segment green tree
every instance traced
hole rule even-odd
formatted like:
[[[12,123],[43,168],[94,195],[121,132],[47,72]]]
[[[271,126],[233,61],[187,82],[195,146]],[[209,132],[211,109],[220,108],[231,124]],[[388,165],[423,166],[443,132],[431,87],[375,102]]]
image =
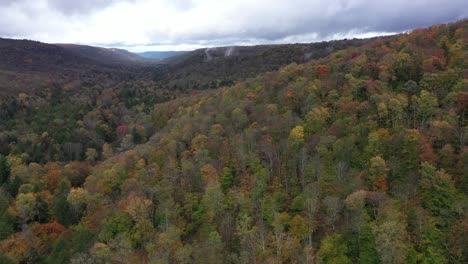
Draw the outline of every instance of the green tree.
[[[82,225],[77,225],[72,228],[73,232],[73,237],[71,241],[71,248],[72,252],[76,253],[85,252],[91,245],[95,237],[96,236],[94,232],[87,228]]]
[[[336,234],[325,237],[320,244],[320,248],[317,254],[317,264],[326,264],[330,263],[337,264],[345,264],[352,263],[348,256],[347,257],[348,250],[347,246],[342,236],[338,234]]]
[[[363,190],[358,190],[349,195],[345,200],[346,206],[350,211],[351,219],[351,225],[353,232],[353,238],[349,240],[353,243],[350,251],[355,258],[359,260],[359,263],[380,263],[376,249],[375,240],[374,236],[371,231],[371,226],[369,223],[369,217],[365,207],[367,192]]]
[[[427,264],[445,263],[449,263],[449,262],[446,256],[447,254],[445,247],[443,245],[443,233],[436,227],[435,222],[431,219],[425,223],[421,226],[420,249],[420,263]]]
[[[372,226],[372,232],[375,238],[376,249],[380,257],[381,262],[384,264],[402,264],[407,262],[408,252],[408,236],[406,232],[406,223],[404,220],[403,216],[392,202],[388,202],[385,206]]]
[[[451,178],[444,170],[438,170],[428,162],[422,162],[420,173],[421,175],[421,179],[419,183],[421,192],[423,206],[437,216],[440,216],[447,220],[451,219],[453,215],[453,207],[457,198],[457,191]]]
[[[220,235],[216,230],[210,230],[213,228],[208,226],[207,225],[206,230],[207,234],[204,234],[204,239],[198,243],[197,250],[194,251],[194,263],[202,263],[213,264],[224,263],[225,256],[223,255],[223,251],[224,245]]]
[[[286,211],[282,213],[276,213],[272,224],[275,242],[277,263],[281,263],[282,256],[283,250],[285,231],[288,226],[291,218]]]
[[[420,59],[413,55],[403,52],[399,52],[397,57],[393,65],[392,64],[393,74],[395,78],[392,82],[395,86],[401,84],[403,84],[410,80],[417,82],[419,82],[421,75],[421,63]]]
[[[123,234],[129,231],[132,227],[132,223],[131,218],[127,213],[121,212],[117,212],[111,216],[107,220],[103,226],[101,231],[99,234],[99,239],[102,241],[107,242],[114,238],[116,235]]]
[[[29,193],[25,194],[21,193],[17,196],[16,201],[16,208],[17,216],[21,219],[23,223],[27,223],[33,220],[35,216],[36,212],[35,208],[36,206],[36,199],[33,193]]]
[[[360,228],[360,234],[358,238],[359,250],[358,258],[360,263],[374,263],[378,264],[380,261],[377,250],[376,249],[376,245],[375,238],[372,232],[371,225],[367,221],[361,224],[363,225]]]
[[[304,203],[305,203],[303,195],[299,195],[295,197],[291,203],[291,210],[298,212],[304,210]]]
[[[34,211],[35,209],[35,215],[34,220],[40,223],[47,223],[49,220],[49,205],[42,197],[38,195],[36,198]]]
[[[15,262],[6,256],[1,252],[0,253],[0,263],[5,264],[14,264]]]
[[[308,236],[308,229],[307,220],[303,217],[300,215],[296,215],[291,219],[290,224],[290,231],[293,236],[294,237],[300,241],[304,239]]]
[[[46,259],[45,263],[49,264],[65,264],[69,263],[71,257],[68,243],[63,239],[60,239],[55,242],[51,253],[50,254]]]
[[[434,96],[429,92],[425,90],[422,90],[419,96],[415,96],[413,100],[416,104],[416,108],[420,119],[420,125],[421,127],[425,125],[426,123],[430,122],[432,117],[436,112],[438,108],[438,102],[436,97]]]
[[[8,181],[10,174],[10,166],[6,157],[0,154],[0,186],[6,182]]]
[[[86,155],[86,160],[90,162],[94,162],[97,158],[97,153],[96,149],[92,148],[87,148],[85,155]]]
[[[325,220],[330,227],[331,225],[333,232],[335,229],[335,224],[343,207],[343,203],[341,199],[339,197],[331,196],[326,196],[323,201],[323,203],[325,207]]]
[[[54,194],[53,205],[53,211],[57,221],[65,226],[67,226],[73,223],[74,222],[68,201],[67,200],[68,193],[69,193],[71,188],[70,187],[66,182],[62,181],[57,187]]]
[[[320,205],[319,202],[319,190],[316,185],[312,185],[307,188],[304,193],[304,210],[307,218],[308,228],[308,245],[312,247],[313,239],[313,234],[318,227],[317,214]]]
[[[228,167],[224,167],[220,177],[220,181],[221,187],[224,193],[225,193],[231,188],[234,183],[235,177],[234,178],[234,173],[232,169]]]
[[[0,189],[0,240],[3,240],[7,238],[12,234],[15,232],[15,228],[16,220],[15,216],[11,214],[8,210],[9,205],[11,198],[8,197],[8,194]]]
[[[206,215],[208,221],[213,221],[217,217],[221,215],[224,209],[224,195],[219,184],[215,183],[216,184],[211,184],[207,187],[204,195],[202,199],[202,203],[204,207],[205,211],[205,217]]]
[[[305,128],[307,132],[311,134],[316,133],[325,128],[325,127],[331,116],[330,115],[329,109],[324,107],[316,107],[306,114],[305,118],[306,122]]]

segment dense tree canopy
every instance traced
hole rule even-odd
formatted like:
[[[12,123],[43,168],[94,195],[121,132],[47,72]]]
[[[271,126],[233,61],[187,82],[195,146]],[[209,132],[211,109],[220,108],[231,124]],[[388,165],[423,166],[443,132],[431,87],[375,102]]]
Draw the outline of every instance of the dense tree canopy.
[[[95,97],[85,92],[66,98],[64,93],[50,95],[46,100],[60,100],[55,104],[47,104],[41,97],[22,95],[8,103],[20,109],[10,113],[5,102],[0,115],[7,116],[3,125],[8,129],[0,135],[0,262],[11,263],[458,263],[468,263],[468,181],[467,177],[468,149],[466,144],[468,96],[467,65],[468,22],[462,21],[375,40],[361,47],[351,47],[303,64],[294,64],[233,85],[177,98],[168,91],[142,85],[129,90],[125,86],[95,91]],[[160,103],[148,94],[162,94],[170,101]]]

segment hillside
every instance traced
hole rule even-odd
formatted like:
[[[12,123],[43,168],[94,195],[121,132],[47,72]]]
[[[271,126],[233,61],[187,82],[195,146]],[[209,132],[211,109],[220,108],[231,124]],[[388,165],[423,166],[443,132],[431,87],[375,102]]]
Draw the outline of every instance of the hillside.
[[[92,97],[84,93],[75,95],[69,99],[86,106],[88,110],[45,107],[41,98],[21,96],[13,107],[28,109],[29,104],[43,111],[43,118],[55,127],[43,127],[13,141],[15,130],[1,134],[0,177],[0,262],[8,263],[385,263],[468,263],[468,211],[468,147],[466,141],[468,130],[468,69],[467,64],[468,20],[435,26],[387,38],[378,38],[358,47],[353,46],[301,64],[294,63],[228,87],[205,91],[162,103],[121,101],[141,97],[142,91],[123,86],[119,95],[111,89],[106,89]],[[63,136],[68,144],[61,149],[50,139],[61,127],[80,132],[72,137]],[[97,135],[113,136],[116,144],[82,145]],[[228,60],[212,58],[208,65]],[[65,113],[75,113],[80,117],[70,117]]]
[[[176,52],[180,55],[173,56],[175,52],[159,53],[162,57],[171,55],[171,57],[158,61],[143,58],[126,50],[102,48],[83,45],[67,44],[49,44],[26,40],[0,39],[0,97],[15,95],[19,93],[34,93],[50,88],[51,84],[59,88],[68,87],[75,87],[85,84],[100,84],[113,85],[126,81],[139,80],[152,81],[157,88],[172,90],[176,93],[209,88],[216,88],[254,77],[258,74],[275,70],[292,62],[303,63],[311,59],[323,57],[334,51],[351,46],[358,46],[371,41],[371,39],[335,41],[309,44],[292,44],[237,47],[222,47],[198,50],[190,52]]]
[[[243,80],[254,77],[258,74],[277,70],[282,67],[291,63],[303,63],[313,59],[321,58],[335,51],[349,47],[359,46],[373,40],[371,39],[354,39],[350,40],[344,40],[305,44],[291,44],[271,45],[221,47],[195,50],[178,56],[171,57],[160,62],[168,66],[156,68],[154,79],[161,82],[170,87],[185,89],[196,89],[215,88],[221,86],[234,84],[234,82]]]
[[[180,69],[184,71],[196,65],[200,68],[212,67],[214,62],[220,65],[228,63],[235,57],[246,63],[229,64],[228,68],[233,80],[241,81],[255,72],[260,73],[270,69],[259,65],[264,65],[264,57],[257,54],[268,53],[267,60],[278,67],[287,65],[291,54],[299,53],[297,47],[314,47],[315,57],[326,56],[325,49],[342,48],[349,44],[365,43],[370,40],[328,42],[308,45],[292,45],[219,48],[209,50],[212,60],[197,60],[197,51],[174,57],[163,64],[144,63],[140,64],[125,63],[106,65],[98,60],[113,61],[108,58],[108,49],[76,45],[60,46],[28,41],[12,41],[5,52],[10,59],[0,62],[4,70],[0,67],[0,119],[0,154],[7,155],[12,152],[24,153],[28,162],[72,161],[84,159],[87,148],[101,150],[105,144],[110,144],[114,147],[118,147],[123,139],[120,130],[122,123],[125,130],[131,128],[136,143],[144,143],[156,130],[150,114],[154,103],[159,103],[179,97],[198,93],[197,87],[174,87],[171,82],[190,82],[191,74],[185,79],[173,75],[173,79],[155,78],[154,72]],[[199,89],[213,88],[230,83],[217,81],[226,78],[226,71],[213,71],[209,74],[213,80],[209,86],[200,86]],[[24,63],[22,58],[30,61],[31,68],[22,65],[15,67],[15,63]],[[246,65],[259,67],[252,72],[245,75]],[[46,141],[37,140],[45,131],[48,135]],[[229,50],[233,52],[227,57],[223,56]],[[95,54],[105,49],[106,54]]]
[[[126,50],[114,48],[105,48],[89,46],[85,45],[67,44],[56,44],[56,45],[64,48],[81,57],[83,57],[104,65],[121,65],[150,63],[142,57],[136,54],[130,52]]]
[[[26,72],[31,71],[44,72],[55,71],[60,68],[84,67],[84,65],[89,65],[93,64],[91,60],[76,55],[59,46],[34,41],[26,40],[0,39],[0,69],[12,71],[21,71]]]
[[[82,85],[93,85],[98,83],[108,85],[135,79],[148,79],[147,70],[151,65],[144,59],[134,54],[124,50],[112,49],[75,45],[56,45],[27,40],[0,39],[0,99],[9,96],[15,96],[22,92],[30,94],[41,93],[54,88],[76,87]]]

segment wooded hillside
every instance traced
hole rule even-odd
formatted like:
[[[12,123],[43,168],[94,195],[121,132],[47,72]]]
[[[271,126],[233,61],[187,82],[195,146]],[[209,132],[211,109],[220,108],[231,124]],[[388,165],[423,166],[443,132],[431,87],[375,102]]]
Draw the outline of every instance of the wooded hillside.
[[[41,107],[41,101],[32,101],[25,95],[21,102],[26,106],[33,103],[55,118],[48,127],[39,128],[25,141],[12,141],[15,130],[0,137],[4,155],[0,155],[0,262],[7,263],[381,263],[468,263],[468,149],[467,145],[468,77],[467,57],[468,25],[467,20],[447,25],[439,25],[388,38],[378,39],[359,47],[351,47],[303,64],[293,64],[228,87],[199,92],[161,103],[140,98],[138,92],[125,96],[125,85],[119,95],[112,89],[104,90],[96,99],[100,108],[88,104],[87,94],[78,94],[72,99],[90,107],[88,112]],[[62,142],[88,142],[91,130],[118,142],[97,147],[68,145],[52,153],[60,158],[44,158],[42,148],[53,134],[67,130],[80,132]],[[78,123],[68,123],[68,115],[81,115]],[[104,120],[113,120],[114,124],[106,127]],[[63,118],[56,117],[57,111],[64,114]]]

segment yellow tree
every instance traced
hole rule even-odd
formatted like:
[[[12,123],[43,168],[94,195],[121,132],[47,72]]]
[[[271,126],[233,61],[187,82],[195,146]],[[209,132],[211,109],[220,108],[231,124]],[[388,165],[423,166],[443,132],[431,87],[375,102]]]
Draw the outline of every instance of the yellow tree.
[[[331,116],[330,115],[329,109],[324,107],[317,107],[313,109],[305,116],[306,122],[306,129],[307,133],[309,133],[313,134],[318,132],[323,129],[326,125]]]

